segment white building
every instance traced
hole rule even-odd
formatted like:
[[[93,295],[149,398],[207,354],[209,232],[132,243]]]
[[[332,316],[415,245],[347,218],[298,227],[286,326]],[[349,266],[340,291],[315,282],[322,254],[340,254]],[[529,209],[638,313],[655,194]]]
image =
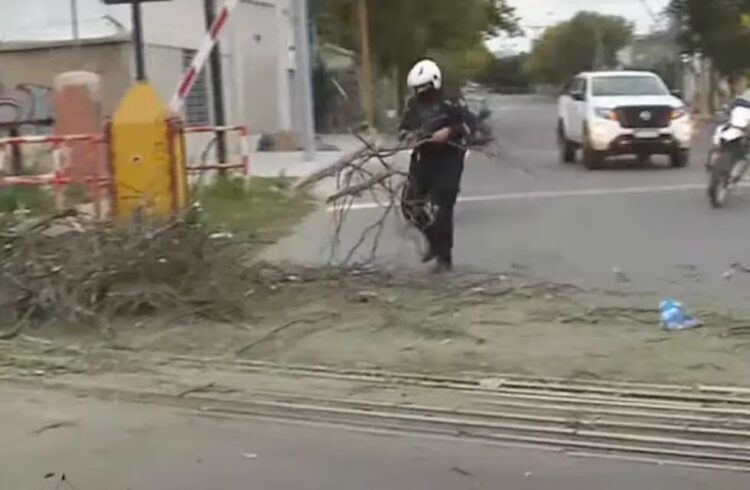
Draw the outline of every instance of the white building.
[[[224,64],[224,89],[228,122],[247,124],[254,133],[291,129],[296,118],[292,86],[295,71],[293,19],[289,0],[241,0],[220,40]],[[147,76],[166,101],[171,97],[185,69],[203,41],[205,33],[203,0],[170,0],[143,4],[143,22]],[[9,50],[17,44],[56,44],[73,39],[73,21],[68,0],[0,0],[0,12],[14,12],[12,16],[0,16],[0,50]],[[79,36],[82,40],[128,36],[131,31],[130,10],[129,6],[106,6],[99,0],[77,0]],[[206,123],[210,119],[211,105],[209,101],[207,79],[204,75],[196,85],[188,101],[187,118],[190,123]],[[219,8],[224,0],[216,0]]]

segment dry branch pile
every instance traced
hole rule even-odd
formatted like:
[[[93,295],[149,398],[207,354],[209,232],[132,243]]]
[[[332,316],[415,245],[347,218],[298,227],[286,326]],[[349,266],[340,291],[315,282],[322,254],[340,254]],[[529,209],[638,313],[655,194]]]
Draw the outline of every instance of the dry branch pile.
[[[227,234],[216,233],[200,223],[200,211],[194,207],[167,223],[135,221],[126,226],[103,224],[72,211],[39,220],[0,214],[0,339],[14,337],[28,324],[50,322],[65,325],[90,325],[107,330],[114,318],[164,313],[222,321],[240,320],[249,316],[247,297],[260,285],[268,285],[265,275],[273,266],[252,262],[259,249],[252,241],[236,240]],[[367,245],[373,258],[389,216],[401,216],[402,197],[408,181],[407,172],[393,161],[395,155],[411,150],[413,146],[380,147],[361,138],[362,148],[299,183],[295,188],[302,189],[328,178],[336,178],[336,189],[326,200],[333,206],[336,230],[333,236],[332,258],[336,250],[341,230],[354,203],[362,197],[380,205],[382,212],[361,234],[339,263],[348,266],[360,248]],[[318,278],[351,273],[348,267],[319,269],[304,272]],[[281,278],[300,273],[277,267],[275,274]]]
[[[253,249],[252,243],[235,241],[222,234],[213,234],[196,220],[195,207],[191,212],[165,223],[142,223],[118,227],[91,221],[71,211],[35,222],[5,217],[0,227],[0,324],[5,330],[1,337],[13,337],[28,323],[49,321],[65,325],[90,325],[106,329],[113,317],[146,315],[167,311],[218,320],[231,320],[245,315],[243,300],[255,271],[248,265]]]
[[[373,260],[388,218],[394,215],[398,216],[403,194],[408,182],[408,171],[398,167],[392,158],[400,153],[411,151],[416,145],[407,145],[383,147],[356,134],[362,145],[358,150],[348,153],[331,165],[311,175],[297,183],[296,189],[306,189],[328,179],[335,179],[336,190],[326,197],[326,203],[333,207],[334,232],[332,237],[330,261],[347,266],[364,245],[369,245],[369,258]],[[357,239],[343,254],[339,255],[341,234],[353,205],[362,198],[378,204],[381,210],[377,218],[362,231]]]

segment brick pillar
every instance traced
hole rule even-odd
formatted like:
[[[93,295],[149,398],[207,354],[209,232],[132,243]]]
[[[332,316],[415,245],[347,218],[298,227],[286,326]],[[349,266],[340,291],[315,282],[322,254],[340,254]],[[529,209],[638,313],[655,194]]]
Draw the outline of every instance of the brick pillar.
[[[94,73],[82,71],[74,71],[61,74],[56,77],[53,84],[53,103],[55,115],[55,134],[64,135],[102,132],[104,122],[100,96],[100,76]],[[107,176],[107,167],[104,157],[103,147],[86,142],[73,142],[68,144],[70,160],[70,166],[66,168],[66,172],[72,179],[84,179],[98,170],[100,176]]]

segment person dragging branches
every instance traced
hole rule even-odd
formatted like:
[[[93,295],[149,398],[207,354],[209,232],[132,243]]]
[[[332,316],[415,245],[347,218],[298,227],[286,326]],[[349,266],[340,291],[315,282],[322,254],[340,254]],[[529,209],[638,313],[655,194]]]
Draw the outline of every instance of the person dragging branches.
[[[402,199],[402,213],[406,219],[419,229],[426,239],[428,246],[422,261],[428,263],[436,260],[435,272],[451,271],[453,264],[452,254],[454,242],[453,215],[463,172],[467,141],[472,132],[473,122],[472,114],[463,104],[444,95],[442,84],[442,74],[438,65],[430,60],[422,60],[413,67],[408,76],[407,83],[413,94],[408,103],[399,128],[399,136],[402,141],[409,139],[415,141],[416,145],[411,155],[408,181],[404,188]]]

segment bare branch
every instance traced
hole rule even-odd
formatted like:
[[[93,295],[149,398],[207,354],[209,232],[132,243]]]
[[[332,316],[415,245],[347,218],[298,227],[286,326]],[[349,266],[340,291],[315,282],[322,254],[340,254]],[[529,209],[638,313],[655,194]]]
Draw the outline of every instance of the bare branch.
[[[382,172],[363,182],[339,190],[332,194],[327,198],[326,202],[330,203],[338,200],[345,196],[357,197],[363,192],[367,190],[372,190],[372,188],[397,175],[407,175],[406,173],[396,170],[390,170],[388,171]]]

